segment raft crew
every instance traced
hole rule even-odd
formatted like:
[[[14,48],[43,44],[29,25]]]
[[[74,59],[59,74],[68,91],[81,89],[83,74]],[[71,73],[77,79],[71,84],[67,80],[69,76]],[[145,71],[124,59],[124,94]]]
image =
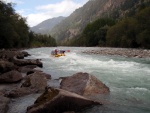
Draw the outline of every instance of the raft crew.
[[[52,51],[51,50],[51,55],[55,56],[56,57],[65,56],[65,50],[60,50],[56,49]]]

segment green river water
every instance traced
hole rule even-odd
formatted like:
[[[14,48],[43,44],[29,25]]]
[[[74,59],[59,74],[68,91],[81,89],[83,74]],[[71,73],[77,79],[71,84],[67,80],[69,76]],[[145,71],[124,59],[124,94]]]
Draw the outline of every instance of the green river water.
[[[102,106],[94,106],[83,111],[83,113],[150,113],[150,59],[131,58],[127,58],[119,56],[110,56],[96,55],[92,54],[93,55],[86,54],[81,52],[87,50],[96,49],[94,48],[71,47],[70,48],[66,47],[57,47],[58,49],[69,50],[70,50],[70,52],[66,52],[66,56],[61,57],[57,58],[53,57],[50,55],[51,51],[56,48],[44,48],[28,49],[27,52],[32,55],[28,58],[37,58],[41,59],[43,63],[43,68],[39,70],[41,70],[51,75],[52,79],[56,79],[60,77],[69,76],[70,76],[78,72],[86,72],[91,74],[95,76],[110,88],[110,94],[103,97],[97,96],[97,100],[101,100],[105,102],[106,103]],[[36,99],[37,95],[32,96],[32,95],[27,96],[29,97],[23,97],[16,100],[12,103],[9,113],[24,113],[27,105],[33,104],[33,101]],[[30,101],[28,100],[25,98],[31,98]]]

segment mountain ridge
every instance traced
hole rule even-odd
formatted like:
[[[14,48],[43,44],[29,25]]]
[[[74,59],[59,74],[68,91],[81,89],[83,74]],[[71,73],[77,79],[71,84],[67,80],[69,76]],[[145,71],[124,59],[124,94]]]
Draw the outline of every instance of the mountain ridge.
[[[71,15],[67,17],[57,24],[50,29],[45,32],[46,34],[50,34],[51,36],[55,38],[58,43],[65,42],[74,38],[78,37],[82,32],[86,25],[100,18],[110,18],[119,20],[120,19],[126,16],[127,13],[131,11],[128,10],[137,10],[135,9],[134,9],[136,5],[140,3],[140,1],[150,1],[148,0],[111,0],[89,0],[86,4],[79,8],[74,11]]]
[[[42,22],[37,25],[30,28],[30,30],[36,33],[43,34],[47,34],[55,25],[59,24],[62,20],[66,18],[67,17],[60,16],[59,17],[55,17],[50,19],[48,19]]]
[[[109,8],[113,10],[115,8],[120,6],[125,0],[95,0],[93,1],[89,0],[84,6],[77,9],[68,17],[61,22],[53,28],[52,29],[49,33],[50,34],[58,41],[63,41],[71,39],[75,37],[82,32],[82,31],[87,24],[97,19],[98,18],[106,16],[106,15],[103,14],[108,11],[106,10],[109,10]]]

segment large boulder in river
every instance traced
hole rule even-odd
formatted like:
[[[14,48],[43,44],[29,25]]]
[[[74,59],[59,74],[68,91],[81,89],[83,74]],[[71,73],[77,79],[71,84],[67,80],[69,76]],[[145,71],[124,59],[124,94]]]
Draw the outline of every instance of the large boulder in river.
[[[0,73],[4,73],[12,70],[15,69],[15,65],[12,63],[7,61],[1,60],[0,61]]]
[[[13,71],[15,70],[11,71],[5,73],[1,75],[0,76],[0,83],[14,83],[19,81],[22,80],[22,74],[17,71]]]
[[[38,72],[35,72],[31,74],[30,74],[27,76],[26,76],[25,80],[22,85],[22,87],[29,87],[33,89],[36,89],[40,91],[44,91],[47,86],[47,83],[48,79],[52,78],[51,77],[50,75],[44,73],[39,71],[40,72],[36,71]],[[49,75],[49,78],[48,77]]]
[[[90,96],[94,94],[104,94],[109,93],[109,88],[94,76],[87,73],[85,73],[79,72],[81,73],[77,73],[71,76],[62,78],[61,85],[60,83],[60,88],[68,91],[76,93],[80,95],[86,96]]]
[[[84,97],[77,94],[66,91],[61,89],[57,89],[47,88],[43,94],[35,101],[34,105],[33,105],[29,107],[28,106],[27,113],[62,113],[66,111],[76,111],[81,110],[87,107],[94,105],[101,105],[101,103],[90,100]]]

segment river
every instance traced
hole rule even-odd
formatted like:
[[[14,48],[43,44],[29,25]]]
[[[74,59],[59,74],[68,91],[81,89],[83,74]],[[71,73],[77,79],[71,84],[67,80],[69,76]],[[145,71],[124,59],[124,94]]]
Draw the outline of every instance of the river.
[[[57,49],[70,50],[70,52],[66,52],[66,56],[61,57],[57,58],[53,57],[50,55],[51,51],[56,48],[50,48],[46,47],[48,48],[42,48],[30,49],[26,50],[31,56],[27,58],[36,58],[40,59],[43,63],[43,68],[39,69],[49,74],[52,76],[52,79],[56,79],[60,77],[70,76],[78,72],[86,72],[91,74],[95,76],[110,88],[110,95],[106,97],[105,98],[106,104],[103,106],[95,106],[91,108],[85,110],[84,113],[150,113],[150,60],[142,58],[143,59],[137,58],[127,58],[119,56],[108,56],[89,54],[82,53],[82,51],[93,49],[96,49],[94,48],[72,47],[57,47]]]

